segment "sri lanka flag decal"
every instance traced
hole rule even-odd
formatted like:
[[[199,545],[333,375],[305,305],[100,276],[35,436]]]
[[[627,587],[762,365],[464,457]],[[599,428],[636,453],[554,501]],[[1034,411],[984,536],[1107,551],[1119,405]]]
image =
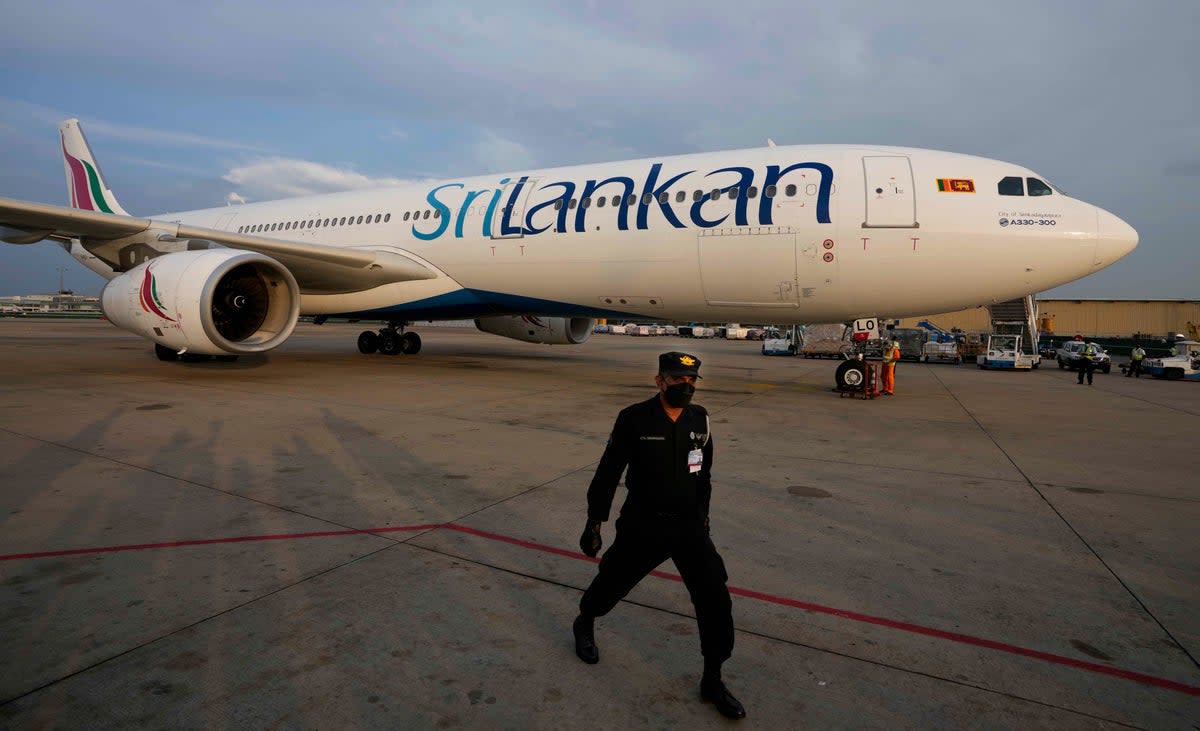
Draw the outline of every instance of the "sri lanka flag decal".
[[[974,193],[976,192],[973,179],[937,179],[938,191],[943,192]]]
[[[142,284],[140,290],[140,304],[144,310],[156,316],[171,322],[177,322],[166,314],[156,289],[156,281],[149,266],[147,266]]]

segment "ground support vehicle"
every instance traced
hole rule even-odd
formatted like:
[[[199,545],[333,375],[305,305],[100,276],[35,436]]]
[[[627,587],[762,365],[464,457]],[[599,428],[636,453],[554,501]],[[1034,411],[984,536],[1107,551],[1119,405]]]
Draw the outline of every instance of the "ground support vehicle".
[[[763,355],[780,356],[795,356],[798,350],[797,345],[800,339],[798,327],[793,326],[784,332],[776,328],[767,328],[764,333],[761,351]]]
[[[923,361],[924,347],[928,339],[927,330],[915,328],[895,328],[886,332],[883,339],[898,341],[900,345],[900,360]]]
[[[1030,370],[1039,366],[1041,356],[1022,352],[1022,335],[993,334],[988,337],[987,352],[976,357],[978,368],[988,369]]]
[[[1146,360],[1143,365],[1143,371],[1153,377],[1168,380],[1189,380],[1200,381],[1200,342],[1194,341],[1176,341],[1175,345],[1178,355]]]
[[[930,340],[923,345],[921,358],[921,362],[952,362],[960,365],[963,361],[963,357],[960,344],[952,340],[947,342]]]
[[[1087,345],[1091,345],[1095,347],[1094,364],[1094,369],[1107,374],[1111,371],[1111,356],[1098,344],[1094,342],[1072,341],[1067,341],[1058,349],[1056,359],[1060,369],[1077,370],[1082,352]]]

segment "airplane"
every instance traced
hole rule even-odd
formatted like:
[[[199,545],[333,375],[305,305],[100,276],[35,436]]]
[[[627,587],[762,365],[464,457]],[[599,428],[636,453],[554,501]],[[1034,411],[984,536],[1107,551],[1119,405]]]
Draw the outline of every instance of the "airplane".
[[[59,126],[70,207],[0,198],[0,239],[13,245],[52,240],[107,280],[100,301],[108,321],[153,342],[160,360],[213,356],[225,359],[272,350],[289,338],[300,316],[372,319],[388,323],[357,337],[361,353],[416,354],[422,346],[413,321],[473,318],[479,330],[527,342],[578,345],[590,337],[597,317],[668,321],[740,321],[794,324],[919,315],[999,302],[1073,281],[1114,263],[1137,247],[1138,233],[1116,215],[1072,197],[1021,165],[967,155],[912,148],[862,145],[777,146],[523,171],[139,217],[128,214],[110,189],[76,118]]]

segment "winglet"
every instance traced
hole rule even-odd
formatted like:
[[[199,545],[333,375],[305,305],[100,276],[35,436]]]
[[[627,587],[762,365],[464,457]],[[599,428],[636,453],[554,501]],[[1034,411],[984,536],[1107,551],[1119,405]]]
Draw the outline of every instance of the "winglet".
[[[74,208],[128,216],[129,214],[121,207],[112,191],[108,187],[77,119],[68,119],[60,125],[60,138],[67,181],[70,205]]]

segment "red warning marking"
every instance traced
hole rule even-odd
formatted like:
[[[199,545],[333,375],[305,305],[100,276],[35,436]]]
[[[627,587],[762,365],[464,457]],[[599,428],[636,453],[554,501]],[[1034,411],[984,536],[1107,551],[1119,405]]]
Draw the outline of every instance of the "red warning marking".
[[[1162,688],[1194,696],[1200,696],[1200,688],[1164,678],[973,636],[914,624],[765,593],[734,586],[728,586],[732,595],[901,631],[1021,656]],[[386,527],[369,529],[262,535],[73,549],[0,555],[0,561],[119,552],[204,545],[327,537],[428,531],[444,529],[572,559],[598,563],[599,559],[573,551],[453,523]],[[653,570],[650,575],[682,583],[680,575]]]

